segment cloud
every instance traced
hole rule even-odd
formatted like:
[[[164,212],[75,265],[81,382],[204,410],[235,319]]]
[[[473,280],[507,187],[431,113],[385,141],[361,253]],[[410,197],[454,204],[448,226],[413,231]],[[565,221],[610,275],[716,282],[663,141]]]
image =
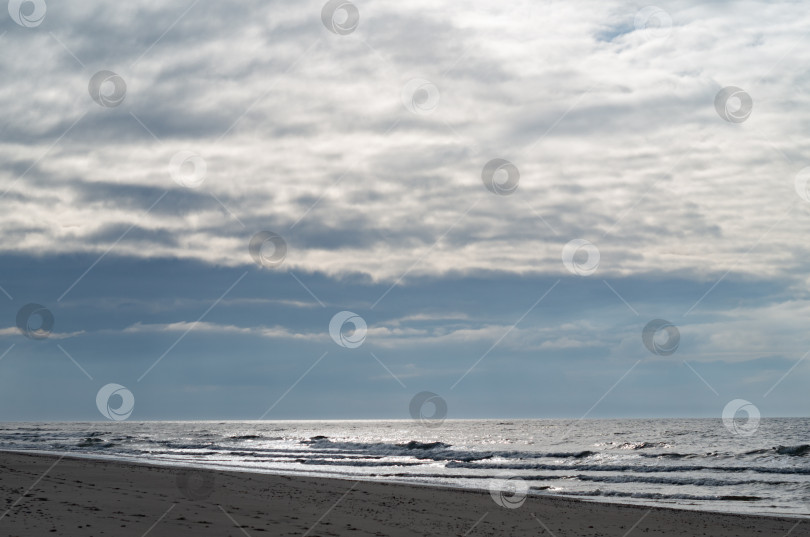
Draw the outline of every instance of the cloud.
[[[791,10],[770,6],[756,13],[730,4],[668,6],[673,28],[660,37],[633,27],[636,9],[603,3],[547,9],[527,4],[506,15],[485,6],[463,13],[427,4],[360,6],[362,25],[348,36],[333,35],[321,25],[317,3],[283,7],[255,2],[236,9],[211,3],[182,7],[157,4],[135,11],[96,4],[75,11],[52,7],[43,26],[28,30],[6,21],[2,67],[6,72],[7,122],[0,136],[0,157],[5,159],[1,251],[28,254],[90,252],[127,256],[193,259],[216,265],[251,264],[246,245],[254,232],[267,228],[281,234],[289,244],[288,267],[339,276],[358,272],[390,283],[401,277],[498,270],[524,274],[564,274],[559,252],[570,239],[584,237],[600,247],[602,276],[667,273],[703,278],[729,270],[761,276],[793,276],[809,254],[800,237],[810,211],[793,191],[793,179],[808,143],[806,118],[800,113],[809,80],[803,73],[805,49],[794,46],[806,25]],[[714,95],[725,85],[740,85],[754,97],[754,114],[743,124],[728,124],[714,111]],[[100,68],[119,73],[128,86],[124,103],[115,108],[101,108],[88,96],[87,80]],[[481,168],[494,157],[513,161],[522,175],[515,195],[491,195],[480,182]],[[168,161],[180,150],[192,150],[205,160],[208,174],[198,189],[186,189],[170,180]],[[412,114],[403,106],[401,90],[412,78],[425,78],[437,87],[441,99],[432,114]],[[39,77],[28,76],[32,64],[38,65]]]
[[[85,334],[85,331],[81,330],[82,331],[66,332],[48,332],[47,339],[59,340],[73,338]],[[11,337],[22,336],[20,329],[15,326],[13,327],[0,328],[0,337]]]
[[[646,28],[636,20],[641,6],[596,1],[574,4],[512,3],[508,9],[479,1],[464,7],[424,1],[384,5],[357,2],[361,20],[356,32],[339,36],[323,27],[320,1],[280,4],[254,0],[235,7],[226,3],[50,4],[43,24],[26,29],[0,14],[3,124],[0,128],[0,253],[3,257],[0,303],[9,326],[20,304],[34,302],[52,309],[61,338],[74,337],[69,352],[97,378],[136,379],[163,353],[172,352],[148,379],[155,385],[192,384],[247,387],[264,408],[268,385],[282,392],[324,351],[331,353],[319,391],[303,382],[295,389],[313,401],[370,378],[387,386],[394,380],[367,354],[373,352],[396,374],[440,391],[467,374],[455,393],[475,409],[487,389],[497,398],[518,384],[522,405],[544,381],[551,408],[586,408],[630,368],[647,383],[625,401],[624,411],[656,400],[664,376],[681,393],[700,381],[682,363],[686,361],[714,382],[764,392],[810,348],[801,320],[807,317],[810,208],[793,181],[809,151],[807,15],[789,2],[747,4],[672,2],[665,6],[672,27]],[[0,332],[19,341],[4,362],[6,389],[18,389],[15,379],[41,378],[37,363],[73,367],[49,341],[26,342],[13,327]],[[329,319],[342,309],[354,311],[368,322],[367,339],[354,355],[333,344],[328,334]],[[640,340],[644,324],[661,317],[680,328],[680,347],[672,356],[653,356]],[[257,267],[247,247],[262,229],[278,233],[287,244],[286,257],[280,267]],[[589,241],[599,250],[599,265],[589,277],[570,274],[562,261],[563,247],[575,238]],[[723,120],[714,98],[726,86],[740,86],[754,100],[751,116],[739,124]],[[507,159],[520,173],[517,190],[500,196],[486,187],[481,172],[492,159]],[[120,105],[106,108],[91,97],[90,79],[101,70],[114,71],[127,86]],[[793,409],[804,362],[797,365],[774,396]],[[170,166],[176,154],[197,154],[206,166]],[[171,408],[170,397],[154,393],[154,409]],[[500,402],[486,411],[524,408]],[[13,361],[19,351],[38,360]],[[568,264],[583,263],[582,250]],[[691,412],[706,414],[695,400]]]
[[[283,327],[242,327],[234,325],[227,325],[201,321],[196,322],[180,321],[179,322],[160,324],[147,324],[137,323],[129,326],[121,331],[125,334],[152,333],[163,332],[173,332],[184,333],[193,331],[207,334],[232,335],[242,336],[249,335],[272,339],[297,339],[308,340],[327,339],[321,334],[296,333]]]

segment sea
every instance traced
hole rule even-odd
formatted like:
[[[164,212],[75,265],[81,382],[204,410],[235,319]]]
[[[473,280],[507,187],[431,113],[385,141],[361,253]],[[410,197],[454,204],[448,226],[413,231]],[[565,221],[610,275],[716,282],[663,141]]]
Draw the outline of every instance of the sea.
[[[75,455],[103,459],[146,462],[162,465],[222,469],[248,472],[329,477],[489,490],[494,495],[493,482],[518,484],[512,491],[529,495],[572,497],[593,501],[649,505],[722,512],[810,517],[810,418],[762,418],[755,430],[735,430],[719,419],[481,420],[449,420],[437,423],[406,420],[320,421],[233,421],[0,423],[0,449],[5,450]]]

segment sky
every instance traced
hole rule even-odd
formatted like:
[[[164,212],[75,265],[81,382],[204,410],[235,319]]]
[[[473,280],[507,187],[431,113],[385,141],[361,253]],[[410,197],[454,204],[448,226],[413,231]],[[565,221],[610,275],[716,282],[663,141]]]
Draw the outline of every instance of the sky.
[[[413,401],[432,400],[447,418],[720,417],[729,401],[744,400],[764,416],[808,416],[810,284],[810,158],[809,7],[801,2],[523,2],[308,2],[63,2],[11,0],[0,14],[0,318],[0,420],[340,419],[411,418]]]

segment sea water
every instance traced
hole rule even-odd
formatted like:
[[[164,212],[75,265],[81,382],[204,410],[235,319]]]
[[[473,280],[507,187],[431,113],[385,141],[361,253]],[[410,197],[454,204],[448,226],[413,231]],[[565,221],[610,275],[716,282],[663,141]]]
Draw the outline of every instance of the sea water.
[[[716,419],[533,420],[450,420],[442,422],[399,420],[330,421],[253,421],[0,423],[0,449],[74,454],[101,458],[268,473],[318,476],[487,489],[496,481],[518,480],[529,494],[566,496],[592,500],[753,514],[810,516],[810,419],[762,419],[754,433],[738,434]]]

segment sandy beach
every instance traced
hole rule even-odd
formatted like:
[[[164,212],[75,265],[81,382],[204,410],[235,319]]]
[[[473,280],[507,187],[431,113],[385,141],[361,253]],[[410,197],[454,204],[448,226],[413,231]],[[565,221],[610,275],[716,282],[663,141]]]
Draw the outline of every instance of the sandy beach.
[[[124,535],[143,536],[237,536],[241,535],[354,536],[500,535],[605,536],[645,535],[650,536],[810,536],[810,522],[800,519],[733,515],[586,502],[566,499],[529,497],[519,508],[500,507],[487,492],[329,479],[280,476],[234,472],[204,471],[185,472],[176,468],[85,459],[0,452],[0,489],[3,498],[0,534],[11,536],[69,535],[74,536]]]

